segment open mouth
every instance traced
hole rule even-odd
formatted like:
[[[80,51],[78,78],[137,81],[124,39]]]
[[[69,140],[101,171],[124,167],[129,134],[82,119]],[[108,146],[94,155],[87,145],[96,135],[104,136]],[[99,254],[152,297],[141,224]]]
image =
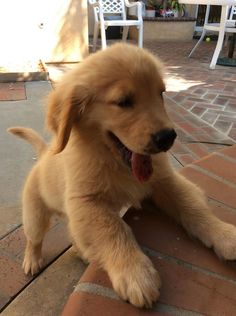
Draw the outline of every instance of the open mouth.
[[[146,155],[135,153],[133,152],[129,149],[121,142],[117,136],[116,136],[111,132],[109,132],[109,135],[114,144],[119,152],[124,163],[131,169],[134,176],[138,181],[143,182],[147,181],[151,176],[153,172],[151,156],[150,155]]]

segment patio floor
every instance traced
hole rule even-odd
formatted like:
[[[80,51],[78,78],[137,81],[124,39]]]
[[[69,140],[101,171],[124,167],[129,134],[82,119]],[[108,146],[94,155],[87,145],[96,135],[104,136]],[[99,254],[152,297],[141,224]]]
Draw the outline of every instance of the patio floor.
[[[105,273],[97,268],[95,262],[87,267],[72,252],[64,224],[57,218],[52,224],[44,244],[45,265],[41,273],[34,278],[23,275],[21,264],[25,241],[20,218],[20,187],[26,173],[32,164],[32,153],[27,145],[5,134],[5,129],[9,126],[21,124],[31,126],[42,132],[43,128],[42,101],[51,88],[50,82],[31,82],[20,84],[0,84],[0,100],[6,100],[0,102],[0,117],[4,118],[0,124],[0,139],[5,149],[0,155],[2,165],[0,195],[0,209],[1,213],[0,230],[1,235],[0,246],[0,302],[3,316],[60,315],[66,302],[70,298],[63,315],[176,315],[236,315],[236,265],[220,261],[212,252],[196,241],[190,239],[181,228],[171,222],[162,213],[154,213],[152,207],[148,205],[149,212],[131,210],[125,215],[125,219],[132,228],[138,241],[160,271],[163,281],[163,286],[160,302],[156,304],[152,312],[137,309],[117,298]],[[236,141],[236,68],[217,66],[215,70],[209,70],[210,55],[213,51],[215,43],[203,43],[192,59],[186,58],[194,42],[178,43],[145,42],[145,46],[164,61],[167,90],[165,98],[168,112],[176,125],[178,138],[170,153],[171,160],[175,168],[205,189],[214,212],[225,220],[236,224],[236,147],[232,146]],[[70,296],[79,280],[76,291]]]

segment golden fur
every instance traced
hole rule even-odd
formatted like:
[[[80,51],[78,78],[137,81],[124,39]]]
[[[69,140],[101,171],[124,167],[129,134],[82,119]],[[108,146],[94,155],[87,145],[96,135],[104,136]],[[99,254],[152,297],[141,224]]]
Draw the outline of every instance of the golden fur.
[[[124,162],[108,136],[107,131],[113,132],[127,148],[138,154],[145,154],[144,150],[150,142],[150,135],[166,128],[174,128],[164,109],[162,94],[165,88],[162,78],[160,62],[149,53],[133,46],[119,44],[90,56],[74,70],[66,75],[49,97],[46,120],[48,128],[55,134],[48,148],[34,131],[20,127],[10,128],[11,132],[30,141],[41,157],[31,171],[25,184],[23,195],[23,222],[27,243],[23,266],[25,273],[35,273],[40,269],[42,261],[41,252],[42,241],[49,224],[50,217],[55,212],[65,213],[68,218],[70,232],[81,256],[88,261],[96,261],[107,271],[116,292],[124,299],[139,307],[149,307],[159,298],[160,279],[149,258],[142,252],[129,228],[119,215],[121,208],[131,206],[139,207],[142,200],[148,197],[185,227],[188,232],[199,239],[209,247],[213,247],[218,255],[226,259],[236,259],[236,230],[234,226],[222,222],[214,216],[208,208],[204,195],[200,189],[173,170],[164,151],[152,156],[153,174],[147,182],[138,181]],[[122,97],[132,94],[134,106],[127,108],[117,105]]]

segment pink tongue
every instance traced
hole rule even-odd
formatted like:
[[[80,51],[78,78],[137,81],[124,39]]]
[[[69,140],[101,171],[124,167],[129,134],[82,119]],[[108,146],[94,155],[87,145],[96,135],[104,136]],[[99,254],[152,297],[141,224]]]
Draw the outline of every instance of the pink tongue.
[[[151,176],[153,171],[151,157],[147,155],[144,155],[133,153],[132,152],[131,163],[133,175],[141,182],[144,182],[148,180]]]

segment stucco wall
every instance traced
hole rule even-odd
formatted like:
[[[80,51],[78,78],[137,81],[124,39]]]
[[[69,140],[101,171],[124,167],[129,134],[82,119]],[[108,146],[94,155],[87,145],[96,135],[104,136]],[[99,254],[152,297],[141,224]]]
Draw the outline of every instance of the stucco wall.
[[[41,58],[45,61],[56,62],[75,62],[83,59],[88,53],[88,29],[87,6],[87,0],[0,0],[0,33],[1,45],[0,56],[1,60],[18,58],[19,60],[28,58],[35,59]]]

